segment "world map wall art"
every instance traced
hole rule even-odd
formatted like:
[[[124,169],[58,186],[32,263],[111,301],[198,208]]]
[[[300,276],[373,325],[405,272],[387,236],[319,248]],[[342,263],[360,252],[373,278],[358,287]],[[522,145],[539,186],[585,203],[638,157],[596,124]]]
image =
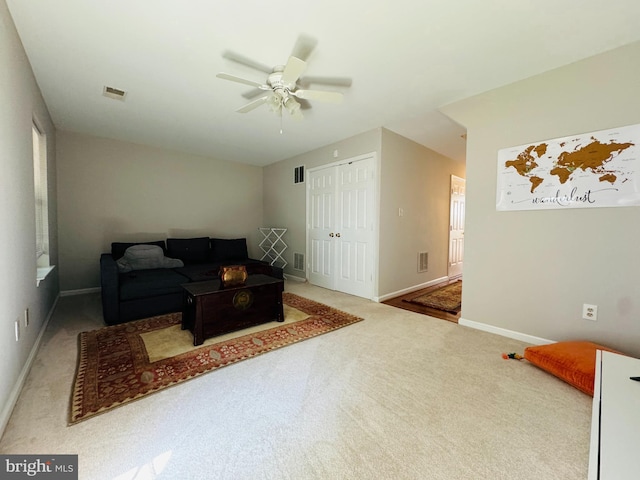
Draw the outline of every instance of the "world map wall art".
[[[604,207],[624,207],[640,205],[640,125],[633,125],[549,140],[498,150],[498,175],[496,207],[498,211]]]

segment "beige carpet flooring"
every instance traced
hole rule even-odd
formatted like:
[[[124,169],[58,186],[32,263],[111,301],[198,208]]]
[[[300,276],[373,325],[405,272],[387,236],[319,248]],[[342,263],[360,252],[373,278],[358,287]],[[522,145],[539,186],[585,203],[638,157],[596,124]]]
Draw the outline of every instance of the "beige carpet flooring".
[[[32,454],[79,454],[79,479],[95,480],[202,479],[363,479],[584,480],[587,475],[591,398],[529,364],[500,358],[502,352],[521,352],[527,344],[404,310],[296,282],[287,282],[286,290],[365,318],[363,322],[220,369],[70,427],[66,425],[76,360],[78,332],[102,326],[99,294],[61,298],[0,445],[1,453]]]

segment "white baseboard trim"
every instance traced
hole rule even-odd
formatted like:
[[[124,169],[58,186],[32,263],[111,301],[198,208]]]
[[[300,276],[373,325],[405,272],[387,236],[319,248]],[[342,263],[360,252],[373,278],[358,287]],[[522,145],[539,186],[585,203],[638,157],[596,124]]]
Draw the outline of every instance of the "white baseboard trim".
[[[458,324],[464,326],[514,339],[536,345],[548,344],[555,343],[555,341],[518,332],[491,325],[481,323],[463,318],[459,318]]]
[[[387,300],[393,298],[425,288],[450,280],[448,276],[444,276],[421,284],[410,287],[394,292],[377,297],[374,297],[373,300],[379,303]]]
[[[64,297],[92,293],[97,293],[101,292],[101,287],[92,287],[94,288],[90,288],[71,290],[61,291],[60,293],[60,297]]]
[[[297,282],[304,283],[307,281],[306,278],[296,276],[288,274],[283,274],[284,278],[287,280],[289,280]]]
[[[24,365],[4,407],[0,413],[0,439],[2,438],[11,415],[26,381],[28,375],[41,343],[44,334],[58,302],[60,295],[58,295],[46,317]]]

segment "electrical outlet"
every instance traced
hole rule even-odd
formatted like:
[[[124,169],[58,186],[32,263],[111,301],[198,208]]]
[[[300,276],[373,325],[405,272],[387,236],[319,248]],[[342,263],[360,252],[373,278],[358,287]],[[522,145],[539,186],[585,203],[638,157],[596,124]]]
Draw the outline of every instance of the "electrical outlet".
[[[29,320],[30,322],[29,314],[29,310],[27,307],[24,312],[24,324],[25,328],[29,326]]]
[[[597,305],[585,304],[583,304],[583,310],[582,317],[583,319],[593,321],[597,321],[597,312],[598,308]]]
[[[15,339],[17,343],[19,341],[20,333],[20,321],[18,318],[15,322]]]

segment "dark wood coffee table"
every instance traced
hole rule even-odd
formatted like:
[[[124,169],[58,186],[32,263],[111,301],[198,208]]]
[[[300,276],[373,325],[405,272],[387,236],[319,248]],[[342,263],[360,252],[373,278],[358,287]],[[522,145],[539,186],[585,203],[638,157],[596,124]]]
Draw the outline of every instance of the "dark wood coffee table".
[[[206,338],[220,335],[275,320],[284,322],[282,295],[284,288],[284,281],[267,275],[257,274],[248,277],[244,286],[222,287],[220,280],[216,279],[208,281],[190,283],[181,285],[185,291],[183,307],[182,324],[182,329],[188,329],[194,334],[194,346],[201,345]]]

